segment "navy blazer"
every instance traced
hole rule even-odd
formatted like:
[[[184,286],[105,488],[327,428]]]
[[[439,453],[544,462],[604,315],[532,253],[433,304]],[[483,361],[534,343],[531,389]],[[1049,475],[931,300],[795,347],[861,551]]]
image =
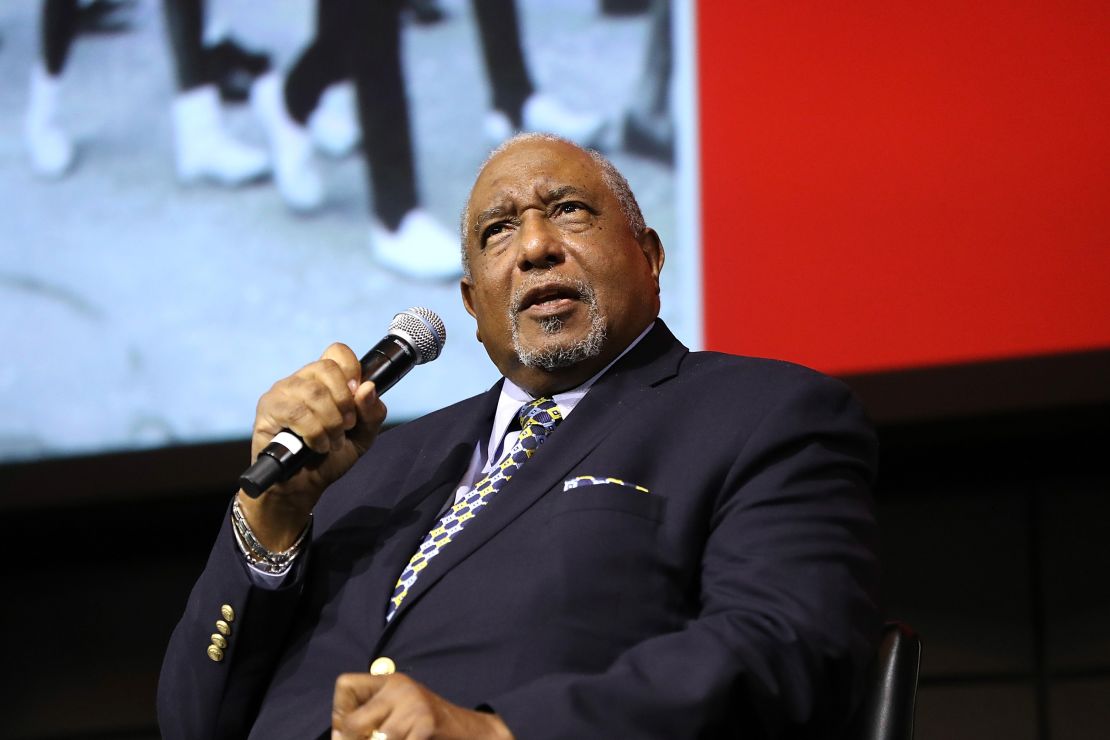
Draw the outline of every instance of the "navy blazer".
[[[611,368],[489,506],[424,571],[392,622],[383,620],[396,579],[460,480],[478,441],[487,439],[500,387],[384,433],[347,474],[330,487],[316,508],[310,546],[293,582],[273,592],[253,586],[226,522],[168,647],[159,687],[159,718],[165,740],[251,737],[268,740],[316,738],[328,732],[334,680],[340,673],[365,671],[376,656],[389,656],[401,670],[458,705],[496,711],[518,738],[679,738],[832,736],[856,704],[878,632],[876,529],[870,496],[877,442],[861,408],[841,383],[789,363],[686,350],[659,321],[643,341]],[[223,604],[235,610],[222,662],[205,654]],[[566,488],[565,481],[590,475],[595,484]]]

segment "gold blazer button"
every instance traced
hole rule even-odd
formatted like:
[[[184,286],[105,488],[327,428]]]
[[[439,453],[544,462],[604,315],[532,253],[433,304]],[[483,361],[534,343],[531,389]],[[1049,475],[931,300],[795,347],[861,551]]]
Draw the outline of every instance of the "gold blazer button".
[[[226,637],[231,635],[231,627],[226,621],[222,620],[217,620],[215,624],[217,631],[222,635]]]
[[[223,618],[226,622],[231,623],[235,620],[235,612],[231,605],[225,604],[220,607],[220,611]]]
[[[207,649],[207,654],[210,659],[215,662],[221,662],[224,657],[224,653],[222,649],[215,645],[210,645]]]

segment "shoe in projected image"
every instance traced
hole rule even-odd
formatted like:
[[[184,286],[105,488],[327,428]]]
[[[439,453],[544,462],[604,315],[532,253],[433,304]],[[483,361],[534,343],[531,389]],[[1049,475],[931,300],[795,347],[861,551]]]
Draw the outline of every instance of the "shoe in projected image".
[[[355,93],[351,83],[340,83],[329,87],[324,93],[317,108],[309,118],[308,125],[313,143],[318,151],[330,157],[341,158],[350,155],[360,143],[361,135],[355,105]]]
[[[390,231],[376,218],[372,220],[370,232],[372,254],[376,262],[390,271],[408,278],[433,281],[452,280],[462,275],[459,239],[420,208],[416,208],[407,213],[396,230]]]
[[[534,94],[528,98],[523,107],[524,130],[550,132],[568,139],[581,145],[590,145],[600,133],[605,122],[601,116],[571,111],[553,97],[541,94]]]
[[[185,183],[207,181],[228,186],[237,186],[260,179],[269,172],[268,158],[263,150],[237,141],[226,132],[222,121],[218,91],[214,85],[203,85],[175,96],[172,107],[176,171],[179,179]]]
[[[75,159],[74,145],[58,122],[60,83],[59,78],[48,74],[41,65],[36,65],[31,74],[29,104],[24,123],[24,142],[34,171],[41,176],[53,178],[61,177],[69,170]]]
[[[530,96],[525,102],[522,109],[523,131],[551,133],[563,137],[583,146],[592,146],[596,144],[604,128],[604,118],[593,114],[571,111],[556,99],[546,94],[537,93]],[[500,143],[517,132],[508,115],[501,110],[492,110],[487,114],[483,128],[486,139],[492,144]]]
[[[251,107],[262,123],[270,144],[274,170],[274,178],[279,192],[286,205],[293,210],[304,213],[318,209],[324,203],[325,195],[323,182],[314,158],[312,142],[307,128],[291,118],[285,104],[283,90],[283,78],[272,72],[258,79],[251,90]]]

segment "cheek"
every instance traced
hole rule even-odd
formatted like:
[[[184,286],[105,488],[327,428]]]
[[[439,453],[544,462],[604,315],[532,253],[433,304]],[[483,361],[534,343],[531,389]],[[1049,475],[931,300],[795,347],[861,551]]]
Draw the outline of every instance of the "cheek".
[[[509,301],[508,292],[503,290],[485,290],[475,294],[473,304],[476,312],[479,329],[487,333],[495,330],[507,324],[507,308]]]
[[[604,266],[605,271],[596,273],[593,284],[598,296],[599,308],[606,314],[610,321],[619,321],[622,317],[637,313],[638,307],[642,305],[649,296],[655,294],[655,283],[644,277],[643,266],[624,261],[610,263]]]
[[[632,266],[625,260],[614,258],[598,249],[584,266],[590,280],[599,294],[599,298],[603,295],[614,298],[626,295],[631,292],[636,282],[635,275],[631,272]]]

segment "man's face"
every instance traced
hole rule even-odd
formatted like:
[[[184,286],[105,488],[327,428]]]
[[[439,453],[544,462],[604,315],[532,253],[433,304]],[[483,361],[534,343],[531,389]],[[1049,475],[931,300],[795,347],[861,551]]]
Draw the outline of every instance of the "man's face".
[[[594,375],[622,351],[658,314],[658,276],[665,256],[654,230],[635,236],[617,199],[605,183],[600,167],[584,152],[561,142],[533,140],[514,145],[490,162],[474,184],[464,225],[471,274],[462,281],[463,304],[477,321],[479,338],[503,375],[535,394],[548,394],[572,388]]]

